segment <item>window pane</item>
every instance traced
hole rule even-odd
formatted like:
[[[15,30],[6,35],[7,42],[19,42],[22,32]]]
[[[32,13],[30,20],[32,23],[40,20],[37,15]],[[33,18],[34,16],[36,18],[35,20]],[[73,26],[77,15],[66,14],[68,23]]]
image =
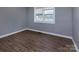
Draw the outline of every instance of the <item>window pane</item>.
[[[35,12],[35,17],[34,21],[40,23],[53,23],[54,24],[55,23],[54,14],[54,8],[50,8],[46,7],[48,8],[44,7],[46,8],[40,7],[36,8],[35,7],[35,11],[34,14]]]
[[[43,10],[44,14],[44,20],[46,23],[50,23],[53,22],[54,18],[54,9],[52,8],[44,8],[44,12]]]
[[[35,19],[36,23],[38,20],[38,22],[43,20],[43,13],[42,8],[38,7],[40,8],[36,8],[35,10],[35,14],[36,20]]]
[[[54,14],[54,10],[44,10],[44,14]]]
[[[43,10],[42,12],[42,8],[36,8],[35,10],[35,14],[42,14]]]
[[[42,21],[43,19],[43,14],[36,14],[36,17],[37,21]]]
[[[54,19],[54,15],[48,14],[46,15],[44,15],[44,19]]]

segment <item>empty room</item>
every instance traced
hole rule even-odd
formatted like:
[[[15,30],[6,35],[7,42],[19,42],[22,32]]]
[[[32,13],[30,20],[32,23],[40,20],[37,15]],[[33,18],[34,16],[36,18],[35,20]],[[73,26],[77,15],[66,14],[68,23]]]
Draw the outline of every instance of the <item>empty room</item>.
[[[79,8],[77,7],[0,7],[0,52],[78,52],[79,46],[79,26],[78,28],[79,22]]]

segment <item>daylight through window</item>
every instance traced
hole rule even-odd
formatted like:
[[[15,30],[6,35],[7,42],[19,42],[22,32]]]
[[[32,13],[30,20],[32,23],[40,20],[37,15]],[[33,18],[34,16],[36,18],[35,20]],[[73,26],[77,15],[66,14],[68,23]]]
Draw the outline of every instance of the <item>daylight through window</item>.
[[[44,23],[55,24],[55,8],[51,7],[38,7],[34,8],[34,22],[37,23]]]

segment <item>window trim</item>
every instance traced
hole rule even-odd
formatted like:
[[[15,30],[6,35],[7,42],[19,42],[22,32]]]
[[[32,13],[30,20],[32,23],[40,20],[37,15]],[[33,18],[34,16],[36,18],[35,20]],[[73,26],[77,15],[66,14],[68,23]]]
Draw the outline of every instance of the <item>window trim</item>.
[[[47,22],[35,21],[36,17],[35,11],[36,9],[35,8],[39,8],[38,7],[34,7],[34,17],[34,23],[40,23],[51,24],[55,24],[55,7],[51,7],[49,8],[54,8],[54,16],[53,14],[54,18],[53,17],[54,21],[52,22]]]

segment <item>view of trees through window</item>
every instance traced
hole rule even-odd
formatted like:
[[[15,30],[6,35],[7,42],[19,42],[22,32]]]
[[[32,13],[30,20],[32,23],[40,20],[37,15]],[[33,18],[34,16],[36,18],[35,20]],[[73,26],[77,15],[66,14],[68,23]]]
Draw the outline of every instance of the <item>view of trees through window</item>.
[[[35,18],[34,21],[40,23],[50,23],[54,24],[55,22],[55,9],[52,7],[38,7],[34,9]]]

